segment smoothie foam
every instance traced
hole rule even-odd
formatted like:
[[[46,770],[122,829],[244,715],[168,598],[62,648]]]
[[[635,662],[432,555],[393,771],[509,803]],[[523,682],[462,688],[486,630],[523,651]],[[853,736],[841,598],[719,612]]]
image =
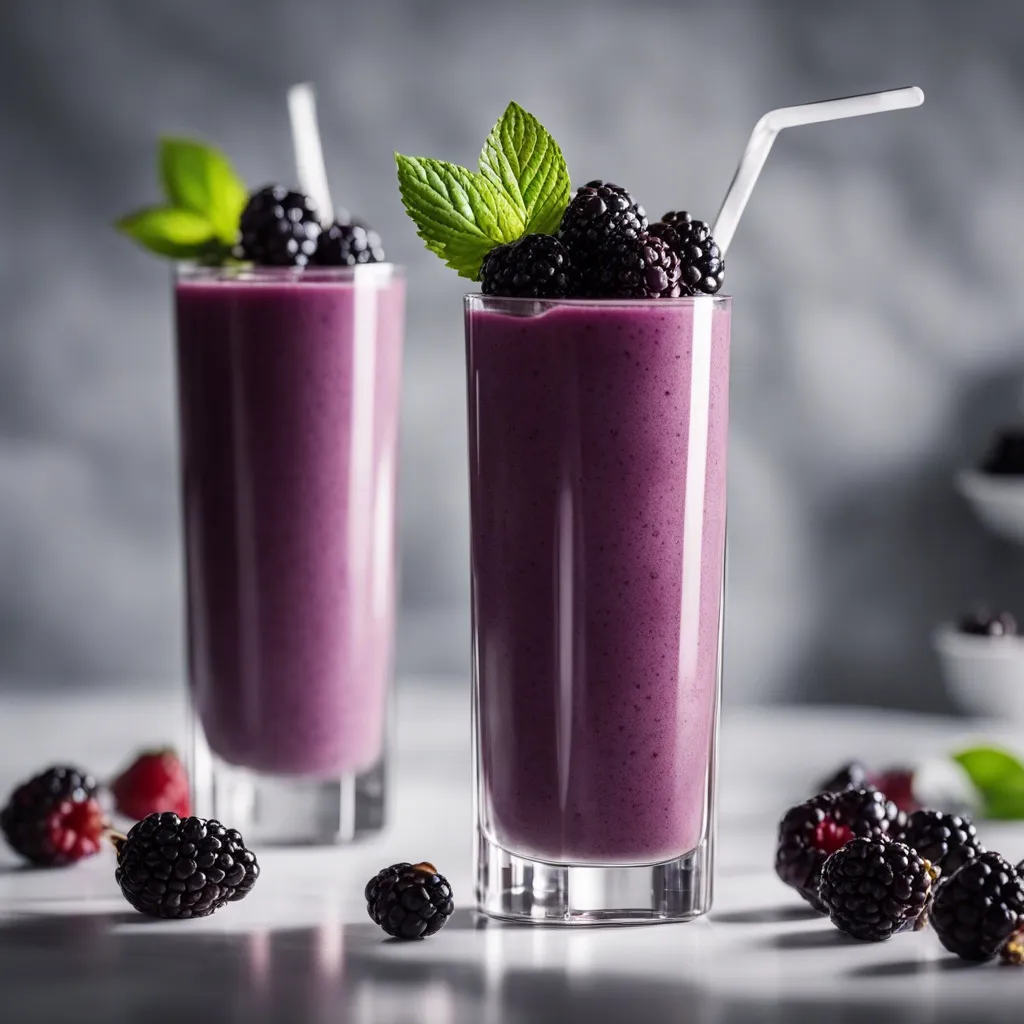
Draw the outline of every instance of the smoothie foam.
[[[389,266],[342,272],[257,272],[237,279],[221,274],[183,276],[176,292],[190,671],[195,706],[211,750],[229,763],[262,772],[330,777],[371,767],[381,757],[391,665],[394,593],[394,503],[404,284]]]
[[[534,307],[529,300],[502,300],[489,310],[471,297],[467,315],[473,588],[478,698],[481,821],[490,838],[517,855],[548,862],[598,865],[656,863],[696,849],[705,832],[716,699],[725,532],[729,338],[730,314],[728,299],[557,303],[537,315],[512,315]]]

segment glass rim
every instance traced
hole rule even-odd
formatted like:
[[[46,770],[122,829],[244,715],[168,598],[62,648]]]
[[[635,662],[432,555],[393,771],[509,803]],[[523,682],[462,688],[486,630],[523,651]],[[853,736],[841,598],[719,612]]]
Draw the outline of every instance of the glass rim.
[[[520,312],[537,311],[541,308],[550,308],[562,306],[580,308],[623,308],[630,309],[641,308],[692,307],[698,303],[709,302],[714,306],[731,307],[732,296],[728,294],[682,296],[639,299],[635,298],[545,298],[513,297],[486,295],[481,292],[464,293],[464,304],[467,309],[474,306],[485,306],[499,310],[505,308]]]
[[[287,282],[318,284],[379,281],[383,282],[406,277],[403,265],[388,262],[369,263],[350,266],[316,266],[296,267],[260,266],[249,264],[223,265],[209,265],[188,261],[179,261],[174,264],[174,274],[176,281],[216,283],[273,284]]]

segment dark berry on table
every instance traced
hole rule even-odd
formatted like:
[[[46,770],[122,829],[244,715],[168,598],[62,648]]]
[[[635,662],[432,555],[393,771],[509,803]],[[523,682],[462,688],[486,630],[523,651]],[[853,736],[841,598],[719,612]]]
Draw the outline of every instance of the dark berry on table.
[[[570,202],[563,216],[558,235],[583,273],[587,272],[599,259],[604,249],[610,242],[625,238],[636,238],[647,231],[648,221],[645,211],[624,187],[597,179],[580,187]]]
[[[856,838],[827,858],[822,869],[818,895],[833,924],[841,931],[862,941],[884,941],[896,933],[923,925],[932,891],[934,869],[916,852],[904,844],[881,835],[868,838]]]
[[[943,946],[952,953],[969,960],[986,960],[997,956],[1009,938],[1024,925],[1024,881],[1017,869],[995,852],[984,852],[938,884],[933,901],[931,922]]]
[[[720,291],[724,280],[725,264],[720,250],[712,235],[706,222],[695,220],[685,211],[670,211],[650,226],[649,233],[663,238],[680,258],[682,269],[683,295],[714,294]]]
[[[261,872],[255,856],[246,846],[238,830],[227,828],[217,820],[194,817],[181,818],[173,812],[151,814],[133,826],[126,837],[115,840],[117,859],[115,878],[126,900],[141,913],[158,918],[183,919],[206,917],[230,902],[239,901],[251,891]]]
[[[981,855],[985,851],[978,838],[976,828],[969,819],[935,810],[920,809],[910,814],[904,824],[891,832],[894,838],[915,850],[926,860],[941,871],[943,877],[949,876],[965,864]]]
[[[681,271],[678,257],[663,240],[651,235],[642,234],[637,237],[627,237],[611,241],[603,252],[599,266],[584,278],[584,290],[588,295],[604,298],[636,298],[640,299],[676,297],[681,294]]]
[[[320,233],[312,263],[321,266],[354,266],[360,264],[385,262],[386,257],[380,236],[376,231],[357,221],[344,223],[335,223]]]
[[[1008,428],[999,431],[981,464],[981,471],[988,474],[1013,476],[1024,475],[1024,428]]]
[[[481,267],[480,276],[482,292],[487,295],[510,297],[545,298],[562,298],[575,294],[577,281],[574,265],[564,245],[555,237],[542,234],[529,234],[514,242],[496,247],[485,256]]]
[[[99,852],[106,827],[103,811],[97,799],[98,786],[92,776],[71,766],[55,766],[18,786],[12,793],[0,814],[0,829],[13,850],[34,864],[41,866],[64,866]]]
[[[1018,625],[1014,616],[1006,611],[994,611],[983,607],[963,616],[958,623],[958,631],[964,634],[979,636],[995,637],[1014,636],[1018,635]]]
[[[869,774],[865,766],[860,761],[851,761],[841,767],[832,775],[818,784],[814,792],[839,792],[852,788],[862,788],[869,784]]]
[[[301,267],[307,265],[315,254],[321,227],[315,202],[309,197],[286,189],[279,185],[271,185],[254,192],[249,199],[240,220],[241,247],[244,257],[260,265]]]
[[[154,812],[173,811],[181,817],[187,817],[191,814],[189,783],[185,768],[176,753],[171,748],[141,753],[118,777],[110,786],[118,813],[139,821]]]
[[[775,863],[776,873],[783,882],[796,890],[808,903],[821,912],[825,912],[818,893],[821,870],[828,856],[840,849],[857,836],[875,836],[887,834],[898,813],[897,808],[875,789],[848,789],[840,793],[821,793],[790,809],[780,821]]]
[[[364,894],[369,915],[387,934],[395,938],[409,940],[424,938],[435,934],[445,925],[454,910],[453,895],[448,881],[428,861],[417,864],[398,863],[382,870],[367,883]]]
[[[921,806],[916,797],[914,789],[915,779],[915,773],[913,769],[900,767],[894,767],[874,776],[873,785],[895,804],[899,811],[906,815],[918,810]]]

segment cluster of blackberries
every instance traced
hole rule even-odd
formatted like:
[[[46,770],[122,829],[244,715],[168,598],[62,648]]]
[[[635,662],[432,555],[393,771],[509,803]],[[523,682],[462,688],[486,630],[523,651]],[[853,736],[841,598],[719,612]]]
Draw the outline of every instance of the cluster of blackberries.
[[[564,213],[557,235],[529,234],[516,241],[491,250],[482,263],[480,278],[484,295],[536,298],[655,298],[717,293],[722,288],[725,261],[706,223],[692,218],[689,213],[671,211],[651,225],[643,209],[625,188],[596,179],[579,188]]]
[[[251,195],[241,217],[239,255],[259,265],[292,267],[319,266],[352,266],[385,261],[385,255],[379,234],[362,223],[350,219],[345,211],[337,210],[333,223],[326,227],[322,225],[318,209],[312,198],[279,185],[269,185],[258,190]]]
[[[780,878],[847,935],[866,941],[882,941],[899,932],[920,929],[930,922],[944,947],[964,959],[987,960],[1001,954],[1009,963],[1024,960],[1024,863],[1014,867],[997,853],[984,850],[974,825],[964,817],[926,808],[905,814],[880,791],[864,783],[857,765],[843,773],[850,778],[845,789],[837,776],[833,791],[823,792],[790,809],[780,822],[775,867]]]

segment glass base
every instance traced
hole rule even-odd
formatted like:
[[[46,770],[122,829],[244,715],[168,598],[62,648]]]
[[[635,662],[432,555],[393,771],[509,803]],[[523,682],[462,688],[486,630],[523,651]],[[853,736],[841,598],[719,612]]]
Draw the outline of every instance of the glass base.
[[[193,809],[197,815],[215,818],[240,831],[248,845],[327,845],[349,843],[376,833],[384,827],[387,797],[385,758],[367,770],[333,778],[269,775],[231,765],[217,758],[208,747],[198,722],[193,721],[190,773]]]
[[[712,901],[713,843],[708,839],[692,851],[676,859],[652,865],[595,867],[551,864],[520,857],[495,844],[479,832],[476,855],[477,900],[480,911],[494,918],[525,923],[586,926],[666,923],[691,919],[709,912]]]

